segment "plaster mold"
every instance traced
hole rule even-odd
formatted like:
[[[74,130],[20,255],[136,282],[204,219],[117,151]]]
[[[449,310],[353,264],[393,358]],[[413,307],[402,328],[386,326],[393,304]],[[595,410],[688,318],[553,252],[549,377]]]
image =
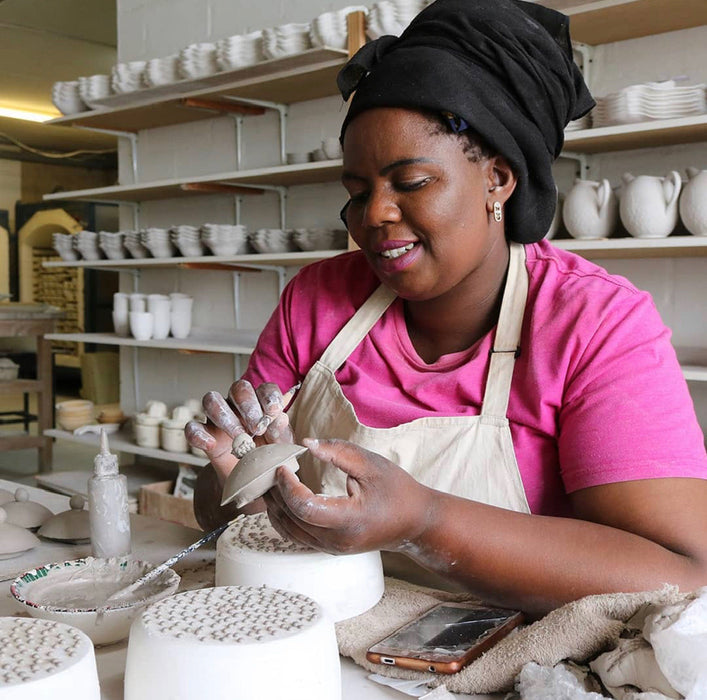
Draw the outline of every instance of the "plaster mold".
[[[196,697],[208,697],[212,700],[231,700],[235,698],[267,700],[309,700],[316,698],[341,699],[339,657],[333,625],[314,601],[302,595],[276,589],[227,586],[186,592],[151,605],[132,626],[128,647],[125,678],[125,700],[152,700],[156,697],[168,697],[172,700],[192,700]]]
[[[0,619],[0,699],[5,700],[39,700],[46,697],[55,700],[100,700],[99,683],[93,646],[90,640],[83,632],[68,625],[44,620],[5,617]]]
[[[90,541],[89,512],[84,508],[85,500],[83,496],[76,494],[70,498],[70,509],[52,516],[39,528],[38,533],[41,537],[58,541],[74,543],[86,543]]]
[[[334,555],[318,551],[282,538],[270,524],[266,513],[240,516],[223,534],[217,542],[216,573],[216,585],[266,586],[298,592],[316,600],[335,622],[361,614],[375,605],[380,599],[385,588],[380,553],[376,551],[349,555]]]

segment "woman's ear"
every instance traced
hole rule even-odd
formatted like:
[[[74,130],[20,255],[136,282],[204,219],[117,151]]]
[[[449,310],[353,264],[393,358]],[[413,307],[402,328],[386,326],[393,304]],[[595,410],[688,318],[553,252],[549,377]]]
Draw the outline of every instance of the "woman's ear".
[[[506,203],[512,194],[517,184],[517,179],[508,161],[501,154],[488,159],[487,179],[488,181],[488,191],[489,195],[487,198],[489,205],[489,211],[493,210],[494,202],[498,201],[502,206]]]

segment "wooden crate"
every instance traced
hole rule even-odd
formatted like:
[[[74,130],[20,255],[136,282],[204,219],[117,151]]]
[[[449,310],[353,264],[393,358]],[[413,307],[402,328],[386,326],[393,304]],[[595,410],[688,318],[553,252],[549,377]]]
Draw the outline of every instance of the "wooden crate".
[[[141,514],[180,524],[189,527],[201,530],[194,515],[193,500],[174,496],[172,492],[175,485],[175,481],[164,481],[142,486],[139,493],[139,501],[138,512]]]

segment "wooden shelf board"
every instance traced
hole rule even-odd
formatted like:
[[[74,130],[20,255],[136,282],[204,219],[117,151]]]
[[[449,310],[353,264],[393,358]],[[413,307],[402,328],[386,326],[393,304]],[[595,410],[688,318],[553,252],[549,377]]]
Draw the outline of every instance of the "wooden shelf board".
[[[254,253],[230,256],[219,256],[207,255],[196,257],[144,258],[128,258],[121,260],[111,260],[105,259],[94,261],[88,260],[44,262],[44,267],[79,267],[93,269],[126,269],[146,268],[151,269],[185,267],[194,266],[197,270],[199,265],[217,265],[232,266],[236,268],[252,268],[256,270],[261,266],[298,266],[328,258],[347,252],[346,250],[328,250],[324,251],[297,252],[278,254],[268,254]]]
[[[707,382],[707,366],[682,365],[682,370],[686,380],[688,381],[703,382]]]
[[[205,184],[255,185],[287,186],[337,181],[340,177],[343,162],[339,159],[296,165],[282,165],[246,170],[151,182],[72,191],[45,195],[43,200],[86,200],[120,202],[134,202],[185,197],[204,196],[204,191],[183,189],[183,185],[189,183]]]
[[[259,334],[257,330],[238,330],[226,331],[218,329],[194,328],[190,336],[183,339],[179,339],[170,337],[163,340],[149,340],[143,341],[130,337],[125,337],[109,333],[72,333],[64,334],[54,333],[45,335],[45,338],[52,340],[72,341],[108,345],[113,345],[200,353],[204,352],[226,354],[250,354],[253,350]]]
[[[694,116],[596,128],[568,132],[565,137],[564,150],[573,152],[592,153],[626,150],[649,147],[692,143],[707,140],[707,115],[703,114]]]
[[[565,239],[551,240],[552,244],[559,248],[571,251],[588,258],[634,258],[707,256],[707,237],[686,236],[672,236],[660,239],[623,238],[587,240]]]
[[[347,52],[338,49],[318,48],[295,55],[263,62],[243,69],[221,72],[198,79],[183,80],[170,84],[119,95],[113,95],[96,102],[97,107],[91,111],[64,116],[50,122],[56,125],[71,125],[120,131],[136,132],[144,129],[189,122],[213,117],[215,112],[184,107],[181,101],[186,97],[197,97],[217,100],[224,97],[235,97],[287,104],[330,96],[338,94],[336,75],[347,59]]]
[[[43,384],[40,380],[20,379],[15,380],[5,381],[0,381],[0,395],[5,394],[16,394],[34,392],[42,392]]]
[[[562,10],[569,18],[572,40],[594,45],[625,40],[689,28],[707,24],[707,3],[703,0],[598,0]]]
[[[122,452],[141,455],[152,458],[172,462],[197,466],[204,466],[208,463],[204,458],[195,456],[191,453],[181,453],[169,452],[159,449],[148,448],[137,446],[127,432],[122,431],[108,435],[111,451],[115,453]],[[44,430],[43,436],[68,441],[90,445],[99,446],[99,436],[92,433],[86,433],[77,436],[70,432],[57,429]]]

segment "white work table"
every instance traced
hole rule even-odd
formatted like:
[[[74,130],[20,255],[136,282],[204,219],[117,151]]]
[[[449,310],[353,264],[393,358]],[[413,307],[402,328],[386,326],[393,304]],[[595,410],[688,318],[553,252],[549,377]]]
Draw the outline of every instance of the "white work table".
[[[131,515],[133,554],[138,558],[159,563],[199,538],[200,532],[183,526],[140,515]],[[17,574],[46,563],[74,559],[90,555],[90,545],[72,545],[44,542],[40,546],[21,557],[0,561],[0,616],[28,616],[24,607],[12,598],[8,587]],[[116,644],[95,648],[102,700],[123,700],[123,681],[128,639]],[[341,658],[343,700],[402,700],[408,696],[369,680],[367,671],[346,658]],[[215,545],[210,543],[187,556],[173,567],[182,578],[179,591],[214,586]],[[30,499],[42,503],[55,513],[69,509],[69,497],[26,486],[30,494]],[[18,484],[0,479],[0,488],[14,491]],[[494,696],[473,696],[480,699]],[[459,698],[472,696],[454,696]]]

